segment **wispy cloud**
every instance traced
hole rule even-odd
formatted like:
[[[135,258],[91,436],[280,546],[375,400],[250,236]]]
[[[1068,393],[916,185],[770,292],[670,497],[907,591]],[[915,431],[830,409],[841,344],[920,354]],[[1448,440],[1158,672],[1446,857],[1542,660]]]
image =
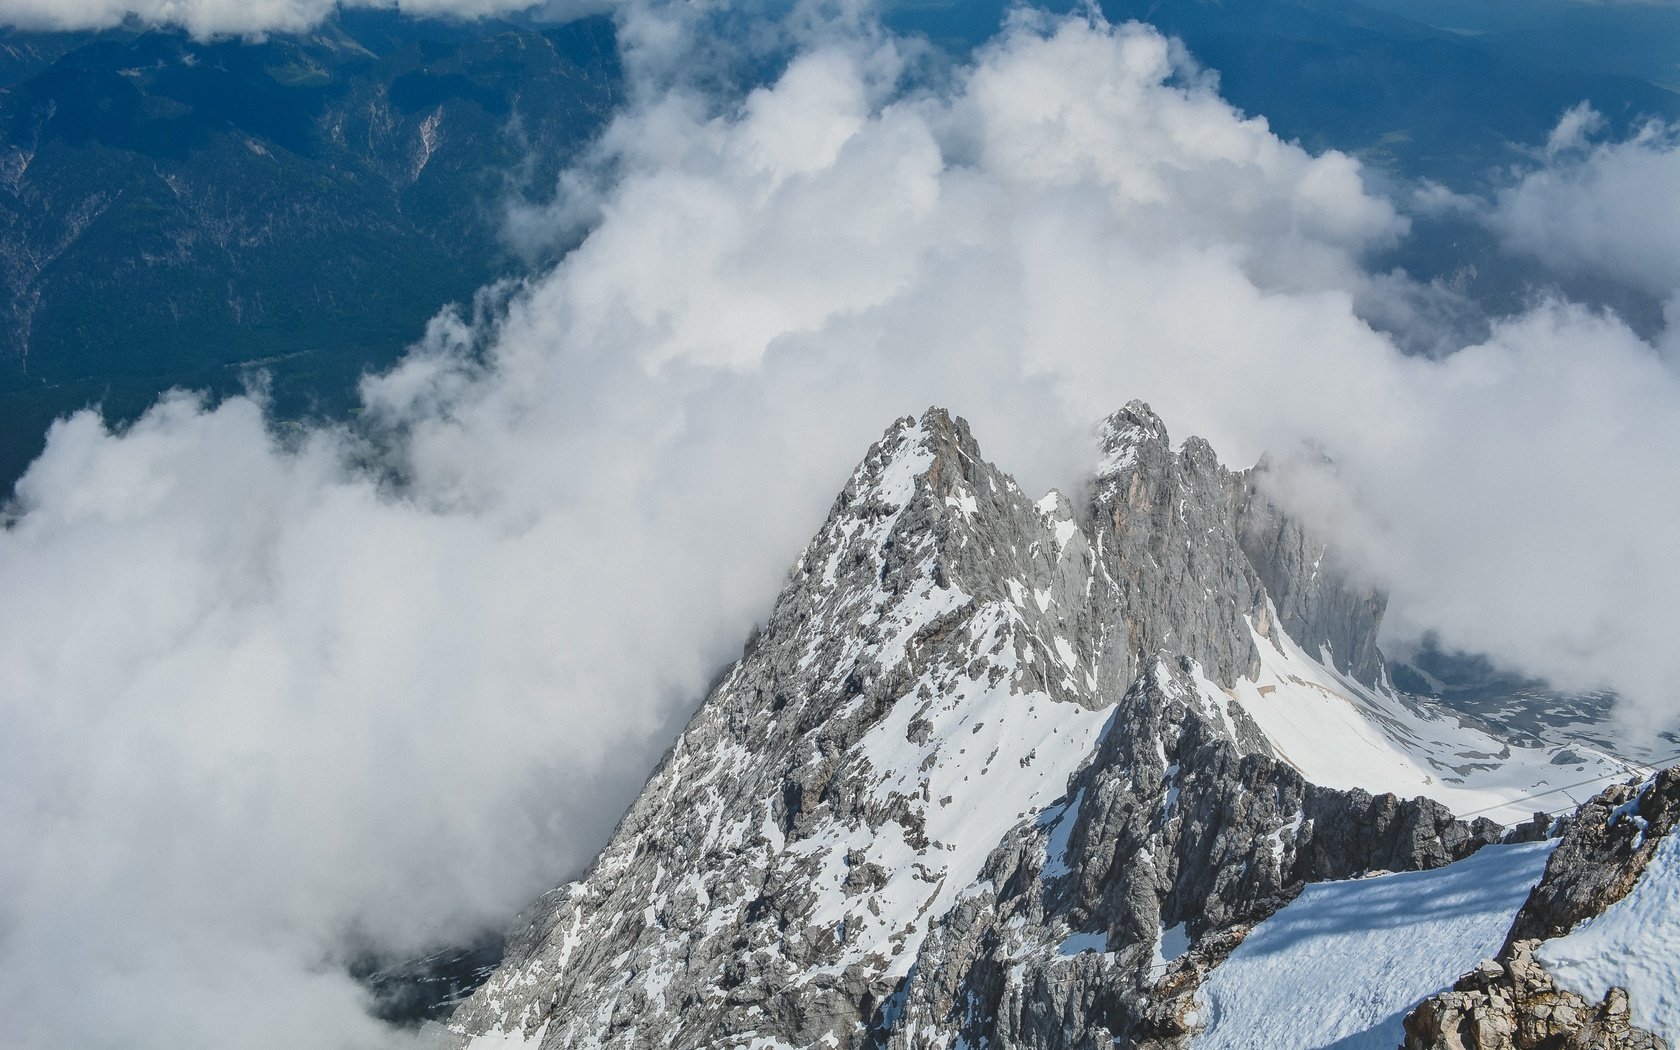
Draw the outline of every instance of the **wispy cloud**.
[[[1499,193],[1487,212],[1487,221],[1511,251],[1533,257],[1557,275],[1606,279],[1666,304],[1667,328],[1661,339],[1672,359],[1680,366],[1680,245],[1669,233],[1680,225],[1680,129],[1657,121],[1648,122],[1623,141],[1598,138],[1604,119],[1585,102],[1564,114],[1549,140],[1542,162]]]

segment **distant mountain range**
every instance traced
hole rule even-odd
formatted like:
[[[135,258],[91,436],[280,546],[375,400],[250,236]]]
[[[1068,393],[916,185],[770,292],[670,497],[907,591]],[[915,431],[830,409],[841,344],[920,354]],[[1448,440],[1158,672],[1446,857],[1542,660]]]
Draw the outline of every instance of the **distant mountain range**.
[[[1597,4],[1558,0],[1517,3],[1484,0],[1100,0],[1099,8],[1110,21],[1140,20],[1182,40],[1200,63],[1219,72],[1221,95],[1247,113],[1264,116],[1278,134],[1316,151],[1337,148],[1405,177],[1427,177],[1467,191],[1485,183],[1499,168],[1519,158],[1516,146],[1538,146],[1566,108],[1590,99],[1620,135],[1646,117],[1680,117],[1680,10],[1665,5]],[[901,0],[889,4],[889,23],[960,48],[988,40],[1010,5],[1002,0]],[[1058,0],[1036,6],[1068,11],[1073,5]]]
[[[352,407],[358,373],[392,363],[445,303],[465,301],[493,278],[529,268],[502,247],[503,209],[512,192],[552,195],[556,173],[601,127],[619,101],[620,79],[612,25],[605,17],[560,24],[422,21],[387,12],[343,12],[312,34],[197,43],[180,32],[135,27],[94,34],[0,34],[0,478],[8,485],[37,452],[52,417],[97,402],[117,419],[135,416],[172,384],[222,393],[238,390],[248,367],[267,369],[280,416],[342,415]]]

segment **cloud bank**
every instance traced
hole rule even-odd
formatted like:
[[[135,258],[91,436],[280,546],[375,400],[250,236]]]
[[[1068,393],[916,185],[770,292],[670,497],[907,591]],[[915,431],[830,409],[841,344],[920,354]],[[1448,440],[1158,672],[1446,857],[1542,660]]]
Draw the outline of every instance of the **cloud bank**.
[[[182,28],[199,38],[227,35],[253,35],[274,32],[299,32],[315,27],[340,8],[394,9],[416,17],[480,18],[534,10],[565,18],[608,9],[612,0],[0,0],[0,24],[35,30],[94,30],[114,27],[130,19],[149,25]]]
[[[596,219],[584,243],[547,274],[484,293],[471,313],[444,313],[401,366],[364,384],[364,426],[276,436],[256,400],[169,399],[122,433],[84,413],[56,426],[0,539],[0,1006],[10,1046],[366,1047],[401,1043],[362,1015],[356,987],[336,969],[349,935],[392,951],[416,949],[500,919],[590,858],[712,673],[737,650],[858,457],[891,418],[937,402],[969,417],[986,452],[1031,488],[1076,483],[1090,462],[1090,424],[1131,397],[1150,399],[1179,437],[1201,432],[1234,464],[1313,441],[1337,456],[1342,481],[1294,493],[1394,589],[1395,619],[1569,683],[1615,685],[1647,722],[1672,721],[1680,576],[1669,548],[1679,507],[1680,381],[1617,319],[1549,301],[1440,361],[1408,356],[1361,318],[1417,292],[1362,263],[1408,229],[1347,156],[1307,154],[1227,105],[1182,51],[1146,27],[1020,16],[972,65],[925,85],[919,49],[849,15],[836,25],[796,11],[797,54],[774,83],[733,99],[693,88],[690,42],[704,42],[706,10],[684,5],[621,14],[639,91],[568,185]]]
[[[1666,304],[1667,331],[1662,340],[1671,359],[1680,364],[1680,244],[1670,233],[1680,226],[1680,127],[1650,121],[1625,141],[1593,141],[1605,121],[1584,102],[1562,116],[1547,145],[1545,166],[1529,171],[1499,193],[1488,210],[1487,220],[1509,250],[1534,258],[1556,273],[1568,276],[1588,275],[1606,278]]]

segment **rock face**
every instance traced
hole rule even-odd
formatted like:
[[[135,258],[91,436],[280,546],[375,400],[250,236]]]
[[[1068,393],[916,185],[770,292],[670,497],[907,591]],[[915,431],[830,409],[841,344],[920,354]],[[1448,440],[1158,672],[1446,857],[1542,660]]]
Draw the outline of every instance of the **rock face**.
[[[1666,1041],[1631,1024],[1627,992],[1613,987],[1602,1002],[1596,1004],[1559,986],[1533,955],[1539,941],[1523,940],[1513,943],[1500,960],[1486,961],[1456,983],[1452,990],[1427,999],[1407,1017],[1404,1050],[1666,1050]]]
[[[1265,471],[1262,465],[1249,474],[1239,521],[1239,543],[1271,596],[1284,630],[1312,655],[1327,649],[1336,667],[1369,686],[1379,683],[1384,669],[1376,638],[1386,605],[1386,595],[1376,588],[1355,586],[1339,568],[1335,552],[1276,507],[1260,490]]]
[[[1406,1018],[1406,1050],[1568,1050],[1573,1049],[1650,1050],[1668,1046],[1662,1039],[1631,1024],[1627,991],[1613,987],[1598,1004],[1560,987],[1535,955],[1543,940],[1562,936],[1629,894],[1661,842],[1680,820],[1680,768],[1669,768],[1643,784],[1614,784],[1578,809],[1548,862],[1545,874],[1517,916],[1502,952],[1457,982],[1453,989],[1424,1001]]]
[[[1179,1045],[1193,1032],[1191,996],[1201,973],[1224,958],[1249,926],[1288,902],[1307,881],[1348,877],[1374,870],[1413,870],[1446,864],[1499,837],[1491,821],[1467,827],[1435,802],[1320,789],[1277,760],[1243,749],[1244,729],[1232,726],[1181,669],[1161,665],[1147,672],[1119,704],[1114,725],[1094,760],[1073,779],[1070,799],[1014,833],[989,860],[978,885],[928,938],[898,1026],[885,1035],[888,1046],[922,1048],[958,1044],[1056,1048]]]
[[[1548,864],[1546,874],[1516,918],[1508,941],[1555,938],[1568,932],[1585,919],[1601,914],[1607,907],[1627,895],[1654,855],[1658,844],[1680,821],[1680,767],[1665,769],[1643,785],[1616,784],[1609,787],[1579,808]]]
[[[859,465],[790,575],[770,618],[698,710],[587,876],[542,898],[510,933],[505,965],[448,1021],[448,1043],[547,1047],[871,1047],[1184,1045],[1197,977],[1310,880],[1445,864],[1499,837],[1492,822],[1460,823],[1439,803],[1314,786],[1276,752],[1235,696],[1268,652],[1288,645],[1335,654],[1349,674],[1377,677],[1381,596],[1340,582],[1324,547],[1263,499],[1249,474],[1228,472],[1198,438],[1175,450],[1148,406],[1134,402],[1102,424],[1103,457],[1086,507],[1053,493],[1036,503],[982,457],[964,422],[938,410],[896,423]]]

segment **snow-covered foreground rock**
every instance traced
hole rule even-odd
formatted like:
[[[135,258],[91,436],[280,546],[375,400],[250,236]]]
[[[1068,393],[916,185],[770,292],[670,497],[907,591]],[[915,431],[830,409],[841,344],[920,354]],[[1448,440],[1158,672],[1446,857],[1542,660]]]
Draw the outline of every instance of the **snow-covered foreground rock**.
[[[1668,835],[1629,894],[1564,937],[1546,942],[1536,956],[1557,975],[1559,985],[1595,1000],[1604,998],[1612,988],[1621,987],[1629,992],[1632,1021],[1673,1043],[1680,1040],[1680,836]]]
[[[1329,552],[1194,437],[1176,451],[1148,407],[1135,402],[1103,424],[1104,454],[1084,507],[1054,493],[1035,502],[981,455],[965,424],[938,410],[896,423],[860,464],[789,577],[770,618],[712,690],[586,877],[546,895],[512,931],[505,965],[449,1021],[447,1043],[478,1048],[1182,1046],[1198,1029],[1197,988],[1240,940],[1310,884],[1382,870],[1423,872],[1472,855],[1501,834],[1481,813],[1525,817],[1530,794],[1622,768],[1606,754],[1518,748],[1389,688],[1375,642],[1383,596],[1347,582]],[[1485,882],[1475,904],[1489,928],[1414,970],[1401,998],[1380,1003],[1386,1020],[1455,975],[1452,967],[1497,945],[1538,849],[1475,856],[1489,870],[1510,858],[1498,879],[1441,873],[1439,887]],[[1213,1015],[1247,1000],[1209,998]]]

